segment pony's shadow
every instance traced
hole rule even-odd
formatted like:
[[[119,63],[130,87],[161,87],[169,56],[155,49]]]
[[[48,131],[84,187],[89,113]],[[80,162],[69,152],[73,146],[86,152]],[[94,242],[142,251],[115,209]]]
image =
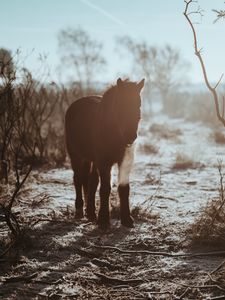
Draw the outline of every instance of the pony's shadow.
[[[92,260],[96,258],[100,258],[104,256],[104,251],[94,246],[108,245],[114,246],[124,241],[126,237],[130,233],[130,229],[120,226],[119,220],[112,220],[111,228],[106,231],[99,230],[97,225],[83,220],[76,220],[71,216],[63,221],[55,220],[38,226],[31,230],[28,230],[24,236],[22,241],[17,245],[17,249],[12,250],[17,253],[10,252],[11,259],[14,254],[14,259],[10,260],[14,263],[10,263],[2,269],[1,276],[7,276],[10,272],[12,277],[14,276],[14,270],[17,270],[15,274],[37,274],[37,278],[40,279],[40,284],[30,282],[30,287],[35,286],[36,293],[41,292],[45,284],[41,284],[42,281],[54,282],[61,279],[66,274],[73,274],[81,267],[86,267],[89,271]],[[1,287],[1,293],[6,297],[12,296],[17,288],[26,290],[26,281],[22,282],[11,282]],[[48,275],[42,276],[43,272]]]

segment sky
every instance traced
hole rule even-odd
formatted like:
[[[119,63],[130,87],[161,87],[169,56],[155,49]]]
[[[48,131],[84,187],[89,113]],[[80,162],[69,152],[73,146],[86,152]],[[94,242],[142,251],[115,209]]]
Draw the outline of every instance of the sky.
[[[115,46],[115,37],[129,35],[137,41],[145,40],[151,46],[163,46],[167,43],[180,51],[182,57],[192,65],[189,74],[190,82],[198,83],[203,81],[202,73],[193,49],[193,37],[189,26],[183,15],[185,5],[183,0],[56,0],[0,0],[0,46],[15,52],[20,49],[22,61],[32,72],[40,68],[39,54],[47,56],[47,62],[51,71],[52,80],[63,80],[57,71],[60,64],[60,59],[57,36],[60,30],[70,27],[75,28],[80,27],[88,31],[91,36],[104,44],[103,52],[108,64],[103,74],[96,74],[98,80],[108,81],[115,80],[119,75],[130,72],[132,62],[125,56],[120,55]],[[215,16],[211,9],[225,9],[224,0],[199,0],[198,3],[204,11],[203,19],[194,17],[199,22],[195,24],[197,34],[210,81],[216,82],[225,70],[225,44],[224,40],[225,20],[221,20],[213,24]]]

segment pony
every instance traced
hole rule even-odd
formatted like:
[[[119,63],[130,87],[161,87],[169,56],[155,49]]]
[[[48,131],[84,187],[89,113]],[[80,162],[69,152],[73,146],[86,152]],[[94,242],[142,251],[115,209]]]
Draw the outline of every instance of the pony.
[[[73,180],[76,192],[75,207],[75,218],[82,218],[84,215],[83,207],[85,202],[87,218],[91,221],[97,221],[99,227],[105,229],[110,226],[109,203],[109,198],[111,190],[110,177],[111,179],[111,169],[114,164],[118,164],[118,192],[120,200],[120,212],[121,224],[127,227],[133,227],[133,220],[130,214],[129,199],[129,174],[131,170],[133,155],[133,147],[132,145],[137,137],[138,124],[141,116],[141,100],[140,93],[144,85],[144,78],[139,82],[124,81],[119,78],[116,84],[111,87],[101,96],[89,96],[81,98],[72,103],[66,111],[65,120],[65,128],[66,146],[70,159],[73,172]],[[100,206],[97,219],[96,217],[95,195],[100,180]]]

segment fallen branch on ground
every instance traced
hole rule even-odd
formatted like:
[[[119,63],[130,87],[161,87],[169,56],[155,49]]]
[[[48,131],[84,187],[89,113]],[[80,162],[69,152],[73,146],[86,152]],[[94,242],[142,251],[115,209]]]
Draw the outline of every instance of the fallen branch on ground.
[[[37,277],[38,273],[36,272],[34,273],[29,275],[25,275],[13,277],[8,277],[2,280],[4,280],[4,283],[21,282],[19,281],[30,282],[33,278]]]
[[[108,269],[115,270],[121,267],[121,266],[116,265],[112,265],[112,264],[105,260],[101,260],[97,258],[94,258],[91,262],[96,265],[102,267],[107,267]]]
[[[219,296],[211,297],[210,300],[220,300],[225,299],[225,295],[223,295]]]
[[[94,274],[98,277],[100,278],[103,283],[120,284],[139,284],[144,282],[144,280],[142,279],[121,279],[108,276],[105,275],[101,273],[95,272]]]
[[[224,260],[209,274],[211,275],[218,271],[219,270],[224,266],[225,262],[225,260]]]
[[[180,283],[173,281],[171,281],[172,283],[177,284],[186,288],[193,289],[207,289],[216,288],[220,290],[225,291],[225,288],[222,287],[216,284],[208,285],[191,285]]]
[[[43,222],[59,223],[72,223],[74,225],[78,226],[79,224],[65,218],[59,219],[44,218],[40,218],[34,221],[34,222],[29,224],[31,228],[32,227],[33,227],[37,225],[38,223]]]
[[[97,258],[102,256],[102,254],[101,253],[86,251],[86,250],[75,247],[73,248],[76,252],[76,253],[82,256],[87,257],[92,259],[93,258]]]
[[[190,257],[209,256],[225,255],[225,251],[220,251],[193,253],[170,253],[161,251],[157,251],[139,250],[127,250],[121,249],[117,247],[111,246],[101,246],[93,245],[93,247],[105,250],[112,250],[120,253],[129,254],[143,254],[156,256],[173,257]]]

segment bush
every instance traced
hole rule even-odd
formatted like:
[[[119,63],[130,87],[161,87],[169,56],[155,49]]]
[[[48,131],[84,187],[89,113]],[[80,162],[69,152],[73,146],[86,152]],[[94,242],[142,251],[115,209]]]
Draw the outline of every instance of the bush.
[[[202,211],[190,229],[193,236],[193,240],[203,243],[212,244],[213,246],[218,245],[223,245],[224,247],[225,242],[224,238],[225,230],[225,194],[224,179],[224,175],[222,172],[222,162],[220,161],[218,166],[219,176],[220,177],[219,182],[220,182],[219,187],[219,193],[218,197],[209,201],[202,209]]]
[[[212,137],[215,143],[220,144],[225,144],[225,136],[221,131],[217,130],[212,133]]]
[[[180,170],[191,169],[202,168],[203,166],[204,165],[200,163],[195,161],[187,155],[183,153],[178,153],[180,152],[176,153],[175,161],[173,165],[172,164],[172,169],[175,170]]]

